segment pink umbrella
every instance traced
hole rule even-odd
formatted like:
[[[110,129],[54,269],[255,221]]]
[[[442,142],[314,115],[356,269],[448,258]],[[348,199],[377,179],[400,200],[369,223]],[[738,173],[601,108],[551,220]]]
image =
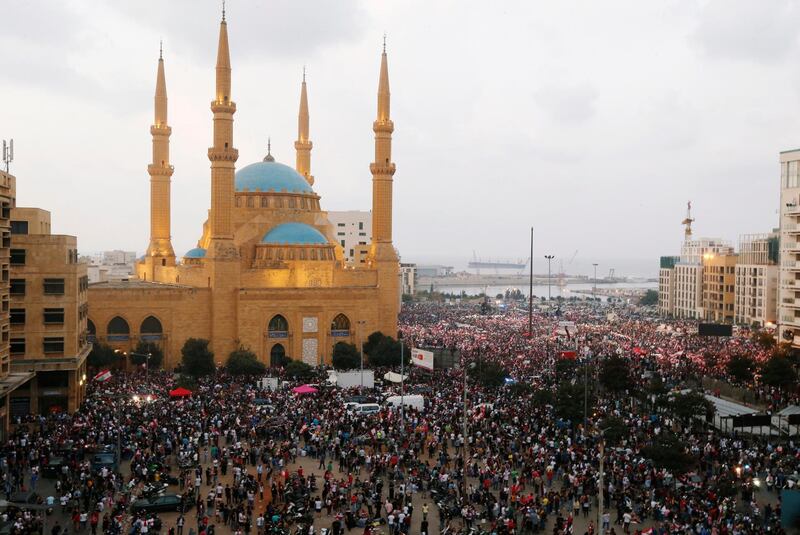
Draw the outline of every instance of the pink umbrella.
[[[297,394],[307,394],[316,393],[318,390],[314,387],[307,384],[296,387],[294,389],[293,387],[293,392]]]

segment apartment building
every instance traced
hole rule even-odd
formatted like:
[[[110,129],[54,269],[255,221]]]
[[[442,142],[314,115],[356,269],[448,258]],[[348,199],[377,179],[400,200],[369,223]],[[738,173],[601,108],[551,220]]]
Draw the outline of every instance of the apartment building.
[[[372,216],[370,211],[354,211],[328,211],[328,218],[335,230],[335,239],[342,247],[345,261],[349,263],[364,263],[371,242]]]
[[[681,257],[673,256],[663,256],[660,258],[659,281],[659,298],[658,309],[660,314],[666,316],[672,316],[674,312],[675,302],[675,266],[679,261]]]
[[[780,195],[780,263],[778,293],[778,313],[779,339],[791,341],[793,345],[800,346],[800,168],[800,149],[779,153],[781,182]]]
[[[401,294],[406,295],[413,295],[416,293],[417,275],[417,266],[413,263],[400,263],[401,289]]]
[[[682,246],[680,258],[674,267],[675,295],[672,315],[677,318],[700,319],[704,317],[703,306],[703,260],[710,255],[718,256],[725,255],[730,255],[734,253],[733,247],[723,240],[715,238],[701,238],[693,240],[685,240]]]
[[[708,322],[733,324],[735,316],[735,271],[738,255],[734,254],[720,254],[706,253],[703,258],[703,274],[702,319]]]
[[[740,236],[739,255],[735,270],[735,323],[760,327],[777,324],[777,311],[779,244],[779,232],[766,234],[752,234]]]
[[[10,247],[10,350],[12,370],[36,374],[11,394],[11,417],[76,410],[84,398],[86,389],[86,359],[92,347],[87,339],[88,295],[87,265],[78,261],[77,238],[73,236],[50,234],[50,213],[43,209],[14,207],[10,211],[11,226]]]

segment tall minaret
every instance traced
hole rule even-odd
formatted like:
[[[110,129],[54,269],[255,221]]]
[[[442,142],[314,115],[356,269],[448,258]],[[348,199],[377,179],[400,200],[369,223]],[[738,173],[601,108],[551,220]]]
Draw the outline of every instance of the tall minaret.
[[[390,97],[387,58],[384,37],[384,45],[381,61],[378,95],[377,117],[373,124],[373,130],[375,134],[375,161],[369,165],[373,178],[372,242],[368,258],[368,267],[377,270],[378,298],[378,313],[376,330],[386,333],[396,333],[401,295],[399,264],[399,260],[392,242],[392,193],[395,165],[391,160],[391,138],[394,127],[390,117]]]
[[[310,167],[312,143],[309,138],[309,115],[306,84],[305,73],[304,68],[298,119],[298,138],[294,144],[296,151],[296,169],[298,173],[304,176],[311,186],[314,184],[314,179],[311,173]]]
[[[378,94],[377,118],[373,124],[373,130],[375,134],[375,161],[369,165],[373,178],[372,255],[376,258],[387,260],[392,259],[396,261],[397,257],[392,244],[392,199],[393,177],[395,170],[395,165],[391,160],[391,139],[394,126],[390,118],[390,98],[387,57],[384,39],[384,45],[381,61]]]
[[[236,110],[236,105],[231,99],[231,66],[224,7],[220,26],[216,70],[216,98],[210,103],[213,114],[213,145],[208,151],[208,157],[211,162],[211,190],[210,231],[211,240],[231,240],[233,236],[232,215],[234,200],[234,183],[235,163],[238,158],[238,151],[233,146],[233,116]],[[215,253],[209,251],[210,257]]]
[[[173,169],[169,162],[169,140],[171,133],[171,128],[168,124],[168,109],[163,54],[161,49],[158,62],[156,87],[154,101],[154,122],[150,129],[152,137],[152,162],[148,167],[148,172],[151,178],[150,235],[150,242],[146,256],[152,263],[154,267],[175,265],[175,254],[171,243],[170,220],[170,188]],[[154,279],[152,269],[150,273],[150,280]]]

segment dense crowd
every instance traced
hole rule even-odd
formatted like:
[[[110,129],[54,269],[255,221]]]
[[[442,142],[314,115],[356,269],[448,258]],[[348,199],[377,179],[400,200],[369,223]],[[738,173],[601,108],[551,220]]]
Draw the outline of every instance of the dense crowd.
[[[632,533],[637,532],[710,534],[781,533],[779,490],[795,485],[800,451],[791,438],[723,434],[704,423],[684,423],[636,395],[657,375],[668,388],[682,388],[704,374],[725,380],[724,360],[744,352],[762,360],[768,355],[744,334],[728,339],[700,338],[691,323],[664,323],[631,307],[576,303],[536,310],[531,330],[526,308],[484,314],[479,305],[406,304],[401,317],[402,338],[411,346],[449,349],[466,362],[497,362],[508,370],[511,381],[532,386],[528,389],[490,388],[471,378],[465,397],[461,369],[414,370],[403,388],[427,397],[426,409],[357,414],[345,406],[344,400],[355,393],[324,386],[311,395],[295,395],[288,389],[301,382],[283,376],[289,387],[274,391],[260,387],[257,378],[245,380],[220,372],[198,380],[190,397],[169,398],[176,377],[168,372],[114,373],[109,381],[93,384],[80,412],[21,419],[0,452],[0,468],[7,500],[20,492],[39,491],[42,509],[8,508],[5,518],[10,533],[35,533],[45,528],[50,534],[167,532],[171,535],[314,533],[414,534],[463,533]],[[598,390],[585,421],[564,422],[540,393],[558,388],[557,361],[564,350],[573,350],[588,364],[615,354],[627,359],[635,387],[621,395]],[[647,456],[648,448],[667,435],[675,436],[691,461],[687,471],[662,465]],[[138,506],[166,493],[179,497],[179,513],[161,516]],[[623,422],[627,433],[614,445],[605,442],[599,428],[611,416]],[[769,405],[793,402],[796,393],[755,386]],[[389,382],[370,394],[377,400],[399,390]],[[122,462],[97,466],[97,453],[111,453]],[[563,320],[576,324],[574,332],[558,333]],[[601,461],[603,504],[599,503]],[[320,376],[304,381],[325,383]]]

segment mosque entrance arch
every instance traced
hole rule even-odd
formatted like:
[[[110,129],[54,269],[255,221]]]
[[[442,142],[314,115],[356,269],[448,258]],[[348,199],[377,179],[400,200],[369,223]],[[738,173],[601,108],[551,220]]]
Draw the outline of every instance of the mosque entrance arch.
[[[281,367],[285,365],[287,359],[286,354],[284,346],[280,343],[276,343],[270,350],[270,367]]]

